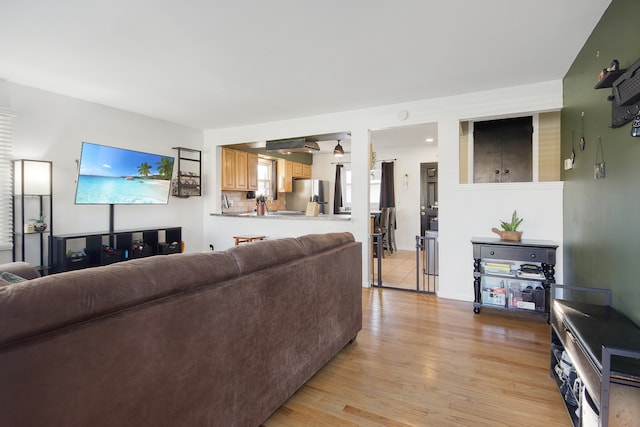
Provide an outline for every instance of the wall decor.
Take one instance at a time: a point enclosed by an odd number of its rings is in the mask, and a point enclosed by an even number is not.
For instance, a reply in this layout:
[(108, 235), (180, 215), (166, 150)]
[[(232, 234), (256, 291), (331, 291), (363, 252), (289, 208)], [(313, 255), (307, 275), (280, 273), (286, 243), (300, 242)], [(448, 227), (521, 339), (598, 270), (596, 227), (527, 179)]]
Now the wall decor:
[(584, 151), (586, 143), (585, 137), (584, 134), (584, 112), (581, 112), (581, 119), (580, 117), (581, 125), (581, 135), (579, 145), (581, 151)]
[(597, 148), (595, 161), (594, 166), (594, 179), (605, 179), (605, 164), (603, 151), (601, 138), (599, 135), (598, 140), (598, 144)]

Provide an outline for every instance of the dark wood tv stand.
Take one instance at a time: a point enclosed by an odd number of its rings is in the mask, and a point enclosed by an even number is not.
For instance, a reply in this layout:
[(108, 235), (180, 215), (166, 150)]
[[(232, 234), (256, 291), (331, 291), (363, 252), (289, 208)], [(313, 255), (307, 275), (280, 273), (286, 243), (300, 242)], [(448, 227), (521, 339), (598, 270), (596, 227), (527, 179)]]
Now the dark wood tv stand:
[(158, 227), (152, 228), (124, 230), (111, 232), (103, 232), (79, 234), (70, 234), (50, 236), (52, 256), (52, 273), (110, 264), (121, 261), (148, 256), (178, 253), (182, 251), (182, 232), (181, 227)]

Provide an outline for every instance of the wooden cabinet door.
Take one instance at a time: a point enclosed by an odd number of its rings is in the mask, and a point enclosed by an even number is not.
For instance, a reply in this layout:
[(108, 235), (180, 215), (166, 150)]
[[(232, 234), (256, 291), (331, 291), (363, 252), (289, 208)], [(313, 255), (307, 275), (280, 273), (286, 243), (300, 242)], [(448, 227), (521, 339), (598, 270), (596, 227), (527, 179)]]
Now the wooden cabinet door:
[(292, 192), (292, 173), (293, 165), (291, 161), (286, 160), (282, 159), (278, 159), (277, 164), (278, 188), (278, 192)]
[(248, 152), (236, 151), (235, 172), (235, 181), (236, 189), (243, 190), (248, 189), (248, 171), (247, 166)]
[(247, 153), (247, 170), (248, 186), (248, 190), (254, 190), (252, 191), (258, 190), (258, 155), (254, 153)]
[(235, 189), (235, 167), (236, 161), (235, 150), (230, 149), (226, 148), (222, 148), (222, 159), (221, 164), (222, 168), (221, 179), (221, 188), (224, 190), (231, 190)]
[(302, 178), (303, 176), (303, 164), (301, 163), (295, 162), (291, 162), (292, 164), (292, 177), (295, 178)]
[(302, 173), (302, 177), (306, 179), (310, 179), (312, 175), (311, 170), (311, 165), (303, 164)]

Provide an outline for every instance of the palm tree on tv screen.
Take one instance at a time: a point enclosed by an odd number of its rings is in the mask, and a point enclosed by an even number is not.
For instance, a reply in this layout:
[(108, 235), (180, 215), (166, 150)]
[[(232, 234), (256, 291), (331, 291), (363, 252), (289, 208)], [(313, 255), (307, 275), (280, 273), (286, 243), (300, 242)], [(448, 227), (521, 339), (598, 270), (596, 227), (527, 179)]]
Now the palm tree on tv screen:
[(153, 167), (146, 162), (145, 162), (138, 166), (138, 172), (140, 175), (141, 176), (149, 176), (149, 173), (152, 168)]
[(162, 157), (160, 161), (156, 163), (158, 166), (158, 172), (162, 177), (166, 179), (170, 179), (173, 167), (173, 161), (174, 160), (169, 157)]

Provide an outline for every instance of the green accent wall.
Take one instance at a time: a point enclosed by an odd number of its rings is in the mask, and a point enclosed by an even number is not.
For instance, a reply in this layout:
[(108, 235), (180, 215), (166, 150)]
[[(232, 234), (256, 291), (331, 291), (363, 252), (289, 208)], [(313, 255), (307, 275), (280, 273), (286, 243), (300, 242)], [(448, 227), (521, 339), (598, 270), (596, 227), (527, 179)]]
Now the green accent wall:
[[(612, 290), (613, 306), (640, 325), (640, 138), (630, 137), (631, 123), (615, 129), (611, 128), (611, 104), (607, 99), (612, 89), (594, 89), (600, 71), (609, 66), (613, 59), (618, 59), (621, 68), (627, 68), (640, 58), (640, 0), (613, 0), (575, 60), (563, 81), (564, 106), (561, 118), (561, 159), (569, 158), (572, 146), (576, 153), (573, 170), (563, 170), (561, 180), (565, 181), (564, 194), (564, 258), (562, 283), (569, 285), (607, 288)], [(599, 137), (601, 138), (606, 175), (604, 179), (593, 179)], [(585, 151), (580, 150), (581, 123), (580, 116), (583, 111), (584, 119)]]

